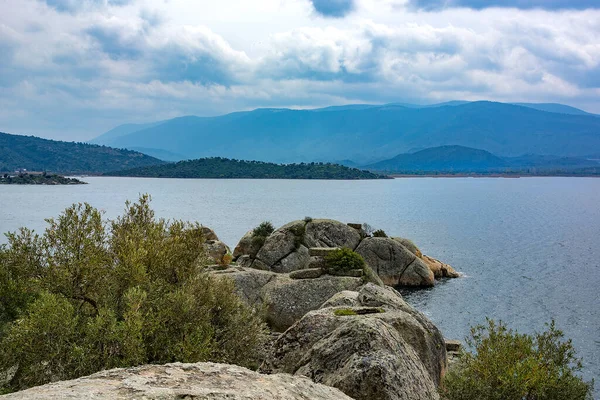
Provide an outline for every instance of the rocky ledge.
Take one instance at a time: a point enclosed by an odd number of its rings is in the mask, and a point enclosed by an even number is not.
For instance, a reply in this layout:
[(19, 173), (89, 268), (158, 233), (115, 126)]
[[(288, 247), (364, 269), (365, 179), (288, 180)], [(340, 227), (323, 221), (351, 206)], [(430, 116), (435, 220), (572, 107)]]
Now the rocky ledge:
[(278, 273), (288, 273), (322, 266), (322, 257), (311, 253), (311, 249), (348, 248), (361, 255), (369, 266), (381, 279), (386, 285), (395, 286), (427, 287), (435, 285), (435, 278), (454, 278), (460, 276), (452, 267), (440, 261), (425, 255), (408, 239), (396, 237), (373, 237), (366, 233), (361, 224), (345, 224), (339, 221), (323, 219), (309, 219), (290, 222), (265, 237), (257, 238), (253, 231), (249, 231), (240, 241), (233, 252), (233, 260), (241, 266)]
[(226, 364), (204, 363), (188, 364), (174, 363), (163, 365), (148, 365), (132, 368), (103, 371), (89, 376), (69, 381), (64, 381), (45, 385), (3, 396), (1, 398), (18, 400), (25, 399), (41, 400), (60, 399), (118, 399), (122, 400), (145, 399), (169, 400), (183, 399), (230, 400), (261, 400), (266, 399), (299, 400), (309, 399), (322, 400), (352, 400), (337, 389), (314, 383), (307, 378), (283, 374), (263, 375), (241, 367)]

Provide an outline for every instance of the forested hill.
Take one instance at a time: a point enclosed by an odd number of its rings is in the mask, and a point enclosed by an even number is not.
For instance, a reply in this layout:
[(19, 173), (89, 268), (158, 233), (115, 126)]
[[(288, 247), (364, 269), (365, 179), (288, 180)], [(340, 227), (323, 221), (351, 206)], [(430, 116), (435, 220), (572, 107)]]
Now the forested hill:
[(32, 136), (14, 135), (0, 132), (0, 172), (10, 172), (20, 169), (26, 169), (30, 171), (48, 171), (65, 174), (98, 174), (110, 171), (161, 164), (163, 161), (135, 151), (81, 143), (57, 141), (44, 139)]
[(334, 164), (324, 163), (278, 164), (254, 161), (235, 160), (217, 157), (218, 158), (204, 158), (195, 160), (181, 161), (177, 163), (160, 165), (113, 172), (105, 174), (112, 176), (147, 177), (170, 178), (207, 178), (252, 179), (341, 179), (345, 180), (358, 179), (378, 179), (385, 178), (385, 176), (366, 171)]

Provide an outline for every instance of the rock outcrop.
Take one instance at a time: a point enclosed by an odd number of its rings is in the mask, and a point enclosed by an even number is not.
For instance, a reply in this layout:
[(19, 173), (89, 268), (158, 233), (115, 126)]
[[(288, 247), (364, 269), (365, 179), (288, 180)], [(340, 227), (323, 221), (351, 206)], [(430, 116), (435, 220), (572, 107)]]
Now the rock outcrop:
[(223, 242), (219, 240), (219, 239), (215, 232), (211, 229), (207, 227), (202, 226), (202, 230), (204, 237), (205, 242), (204, 247), (205, 252), (210, 261), (222, 265), (227, 265), (231, 263), (232, 259), (230, 248)]
[(238, 366), (224, 364), (204, 363), (190, 364), (174, 363), (163, 365), (148, 365), (125, 369), (116, 369), (100, 372), (83, 378), (44, 385), (0, 397), (13, 400), (96, 399), (119, 399), (123, 400), (144, 399), (168, 400), (185, 399), (228, 400), (261, 400), (266, 399), (299, 400), (309, 399), (320, 400), (352, 400), (337, 389), (314, 383), (306, 378), (285, 374), (263, 375)]
[(252, 231), (246, 233), (234, 250), (233, 258), (240, 266), (280, 273), (285, 273), (314, 268), (323, 268), (323, 259), (311, 254), (317, 250), (346, 247), (355, 251), (363, 257), (370, 268), (374, 270), (384, 283), (390, 286), (409, 286), (424, 287), (433, 286), (436, 278), (455, 277), (459, 276), (450, 266), (425, 255), (409, 240), (401, 238), (371, 237), (365, 233), (360, 224), (345, 224), (338, 221), (323, 219), (293, 221), (279, 228), (261, 241), (254, 240)]
[(426, 400), (439, 399), (437, 390), (446, 368), (446, 353), (444, 340), (438, 329), (422, 314), (406, 303), (394, 289), (368, 284), (358, 290), (338, 293), (326, 302), (321, 309), (310, 312), (292, 326), (275, 341), (271, 356), (263, 365), (262, 370), (269, 372), (283, 372), (310, 377), (314, 382), (336, 387), (356, 400)]
[[(238, 295), (250, 305), (264, 312), (268, 324), (274, 331), (283, 332), (308, 312), (317, 309), (328, 299), (337, 293), (346, 290), (355, 290), (365, 283), (363, 278), (317, 274), (311, 269), (288, 274), (232, 266), (223, 270), (217, 270), (212, 272), (215, 276), (229, 278), (234, 281)], [(308, 272), (310, 276), (294, 277), (299, 272)]]

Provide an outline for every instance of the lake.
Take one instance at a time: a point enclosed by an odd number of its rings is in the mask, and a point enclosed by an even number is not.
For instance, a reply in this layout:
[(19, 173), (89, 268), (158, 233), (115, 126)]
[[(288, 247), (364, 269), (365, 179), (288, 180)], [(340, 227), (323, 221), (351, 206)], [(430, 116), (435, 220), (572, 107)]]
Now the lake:
[(579, 355), (584, 358), (585, 378), (600, 377), (600, 178), (412, 178), (372, 181), (246, 180), (192, 180), (88, 177), (89, 185), (63, 186), (0, 186), (0, 231), (5, 232), (24, 226), (41, 231), (45, 228), (44, 218), (56, 216), (73, 202), (88, 202), (105, 212), (106, 218), (113, 218), (123, 211), (125, 199), (134, 200), (142, 193), (151, 193), (156, 214), (161, 217), (197, 221), (214, 229), (222, 240), (233, 248), (243, 234), (266, 219), (277, 225), (306, 217), (337, 219), (346, 222), (366, 222), (376, 229), (381, 228), (390, 235), (409, 237), (427, 254), (449, 263), (464, 274), (463, 278), (442, 282), (431, 289), (404, 293), (407, 300), (430, 317), (448, 338), (464, 339), (472, 324), (485, 323), (485, 316), (502, 320), (524, 333), (544, 329), (544, 324), (554, 318), (561, 329), (573, 340)]

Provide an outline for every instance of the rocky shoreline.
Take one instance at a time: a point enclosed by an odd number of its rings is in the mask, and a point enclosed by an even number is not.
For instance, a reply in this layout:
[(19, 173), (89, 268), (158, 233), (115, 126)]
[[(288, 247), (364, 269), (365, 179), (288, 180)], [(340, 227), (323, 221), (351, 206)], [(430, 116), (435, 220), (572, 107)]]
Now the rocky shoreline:
[[(258, 373), (236, 366), (209, 363), (156, 365), (106, 371), (72, 381), (58, 382), (7, 395), (11, 399), (91, 398), (148, 399), (204, 398), (209, 399), (282, 399), (439, 400), (438, 388), (448, 367), (448, 350), (454, 355), (461, 343), (445, 340), (441, 332), (426, 316), (409, 305), (392, 286), (432, 287), (436, 279), (459, 277), (451, 266), (423, 254), (411, 241), (402, 238), (374, 237), (360, 224), (345, 224), (337, 221), (306, 219), (292, 222), (266, 234), (258, 235), (252, 230), (242, 238), (233, 252), (209, 228), (204, 228), (205, 252), (213, 263), (207, 271), (215, 277), (232, 280), (239, 296), (265, 318), (271, 330)], [(365, 258), (366, 268), (334, 271), (327, 267), (327, 256), (340, 248), (350, 249)]]

